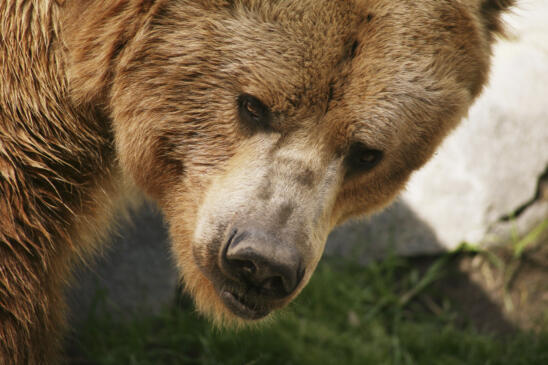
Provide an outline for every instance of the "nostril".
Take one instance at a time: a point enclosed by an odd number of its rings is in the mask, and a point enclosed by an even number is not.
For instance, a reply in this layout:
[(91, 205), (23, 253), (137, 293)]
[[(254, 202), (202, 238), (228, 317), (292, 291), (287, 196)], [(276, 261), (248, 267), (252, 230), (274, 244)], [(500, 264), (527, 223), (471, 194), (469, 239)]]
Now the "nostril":
[(244, 273), (249, 275), (253, 275), (256, 271), (257, 269), (255, 265), (252, 261), (244, 260), (230, 260), (232, 266), (236, 269)]
[(283, 279), (279, 276), (275, 276), (265, 280), (260, 285), (263, 290), (269, 293), (283, 292), (287, 290), (284, 289)]
[(238, 230), (234, 229), (231, 233), (226, 245), (226, 249), (234, 249), (241, 242), (247, 238), (248, 238), (249, 234), (249, 233), (245, 231), (238, 234)]
[(227, 241), (226, 247), (228, 248), (232, 243), (233, 240), (238, 232), (238, 230), (237, 229), (233, 229)]

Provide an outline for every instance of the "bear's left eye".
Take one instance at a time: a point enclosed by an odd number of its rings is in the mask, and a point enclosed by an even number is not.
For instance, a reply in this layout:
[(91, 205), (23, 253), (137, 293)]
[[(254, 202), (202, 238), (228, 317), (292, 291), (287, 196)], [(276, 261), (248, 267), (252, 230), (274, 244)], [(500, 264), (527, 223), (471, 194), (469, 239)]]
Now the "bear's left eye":
[(238, 106), (238, 111), (240, 119), (246, 124), (251, 127), (255, 127), (266, 128), (270, 125), (271, 113), (268, 107), (262, 102), (257, 98), (251, 95), (247, 94), (241, 94), (238, 98), (237, 102)]
[(371, 148), (361, 143), (354, 143), (350, 148), (349, 153), (346, 159), (346, 162), (348, 169), (349, 174), (364, 172), (371, 170), (379, 164), (383, 157), (383, 152), (379, 150)]

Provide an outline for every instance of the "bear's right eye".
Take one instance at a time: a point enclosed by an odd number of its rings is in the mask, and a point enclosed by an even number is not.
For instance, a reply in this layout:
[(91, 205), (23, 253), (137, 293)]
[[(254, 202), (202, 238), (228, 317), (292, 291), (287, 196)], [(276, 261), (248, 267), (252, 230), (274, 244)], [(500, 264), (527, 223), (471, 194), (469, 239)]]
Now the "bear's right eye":
[(251, 95), (247, 94), (241, 94), (238, 98), (237, 102), (238, 106), (238, 111), (240, 120), (250, 127), (268, 128), (271, 120), (271, 113), (268, 107), (262, 102), (257, 98)]

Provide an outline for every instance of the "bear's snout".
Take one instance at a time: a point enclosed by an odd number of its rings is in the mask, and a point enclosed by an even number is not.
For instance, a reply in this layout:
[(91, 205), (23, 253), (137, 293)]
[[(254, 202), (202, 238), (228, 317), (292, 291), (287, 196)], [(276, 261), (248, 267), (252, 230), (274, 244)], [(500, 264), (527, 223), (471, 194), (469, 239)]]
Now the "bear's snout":
[[(249, 311), (257, 307), (253, 302), (262, 303), (264, 307), (270, 307), (269, 302), (274, 302), (289, 297), (296, 289), (304, 276), (305, 272), (302, 255), (295, 245), (282, 242), (276, 236), (272, 235), (257, 227), (247, 225), (232, 229), (230, 234), (219, 253), (219, 265), (221, 271), (228, 281), (240, 288), (235, 292), (225, 293), (221, 293), (221, 298), (234, 313), (245, 318), (253, 317), (241, 310), (245, 307)], [(243, 296), (235, 293), (245, 293)]]

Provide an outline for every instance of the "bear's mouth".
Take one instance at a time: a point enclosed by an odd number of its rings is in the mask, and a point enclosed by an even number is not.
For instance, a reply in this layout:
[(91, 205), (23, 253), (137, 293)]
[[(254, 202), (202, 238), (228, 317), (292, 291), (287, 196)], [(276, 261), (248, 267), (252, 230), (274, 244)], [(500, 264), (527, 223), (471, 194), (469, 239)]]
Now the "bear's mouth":
[(241, 296), (234, 292), (227, 290), (220, 290), (220, 296), (223, 302), (228, 309), (234, 314), (244, 319), (251, 320), (257, 320), (265, 317), (272, 311), (266, 308), (257, 306), (257, 304), (249, 302), (245, 297)]
[(267, 316), (276, 306), (272, 306), (265, 303), (269, 299), (265, 298), (261, 298), (260, 293), (254, 288), (248, 287), (246, 288), (223, 276), (221, 272), (215, 264), (213, 270), (209, 270), (198, 264), (199, 269), (202, 273), (213, 285), (217, 294), (226, 308), (235, 315), (246, 320), (258, 320)]

